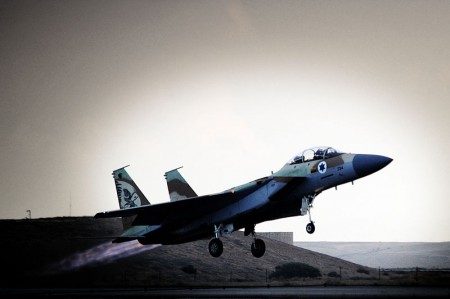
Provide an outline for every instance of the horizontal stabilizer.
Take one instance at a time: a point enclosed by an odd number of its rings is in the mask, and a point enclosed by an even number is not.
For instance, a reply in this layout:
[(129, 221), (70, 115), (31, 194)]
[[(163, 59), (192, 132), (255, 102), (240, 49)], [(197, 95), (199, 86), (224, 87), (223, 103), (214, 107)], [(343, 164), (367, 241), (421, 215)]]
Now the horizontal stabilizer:
[(100, 212), (95, 215), (94, 218), (105, 218), (124, 217), (128, 217), (137, 215), (139, 211), (139, 208), (131, 208), (127, 209), (115, 210), (112, 211)]
[(135, 225), (124, 231), (120, 237), (141, 237), (145, 235), (150, 232), (154, 231), (160, 228), (162, 226), (160, 225)]
[(126, 242), (142, 238), (145, 238), (145, 235), (160, 228), (162, 226), (160, 225), (139, 225), (135, 226), (132, 226), (128, 229), (123, 232), (120, 236), (116, 237), (113, 241), (113, 243), (117, 243)]

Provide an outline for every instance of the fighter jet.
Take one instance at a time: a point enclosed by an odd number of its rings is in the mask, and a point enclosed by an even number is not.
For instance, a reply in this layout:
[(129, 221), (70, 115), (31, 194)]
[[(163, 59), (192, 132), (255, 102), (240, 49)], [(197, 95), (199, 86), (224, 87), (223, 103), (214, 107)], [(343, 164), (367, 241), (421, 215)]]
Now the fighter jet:
[(270, 175), (218, 193), (202, 196), (198, 196), (182, 176), (176, 168), (165, 173), (171, 202), (151, 205), (147, 199), (123, 167), (112, 172), (116, 187), (120, 210), (96, 213), (95, 218), (123, 217), (124, 232), (112, 242), (123, 242), (136, 240), (142, 244), (160, 244), (165, 245), (185, 243), (201, 239), (211, 238), (208, 248), (211, 257), (219, 257), (223, 252), (223, 243), (219, 237), (243, 229), (245, 236), (252, 235), (251, 252), (257, 258), (264, 256), (266, 247), (264, 241), (256, 236), (255, 225), (267, 221), (288, 217), (309, 215), (309, 221), (305, 230), (310, 234), (314, 233), (315, 227), (310, 210), (316, 197), (326, 190), (364, 177), (381, 169), (393, 160), (385, 156), (375, 155), (343, 153), (331, 147), (322, 146), (308, 149), (301, 152), (288, 161), (281, 169)]

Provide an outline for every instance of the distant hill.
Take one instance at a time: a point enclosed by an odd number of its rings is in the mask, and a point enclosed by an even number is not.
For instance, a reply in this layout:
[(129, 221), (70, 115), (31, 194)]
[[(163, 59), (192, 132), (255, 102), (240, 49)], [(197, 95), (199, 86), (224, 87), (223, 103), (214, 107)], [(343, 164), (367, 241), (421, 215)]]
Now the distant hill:
[(295, 246), (329, 255), (363, 265), (376, 268), (380, 267), (385, 268), (411, 268), (415, 267), (430, 268), (450, 269), (450, 242), (435, 243), (405, 242), (295, 242)]
[(0, 281), (0, 286), (101, 286), (186, 284), (207, 284), (212, 283), (251, 282), (264, 283), (277, 266), (291, 262), (305, 263), (319, 269), (322, 275), (318, 280), (323, 282), (334, 278), (341, 271), (343, 279), (355, 279), (359, 280), (372, 279), (378, 275), (375, 269), (364, 267), (354, 263), (270, 239), (265, 239), (267, 250), (264, 256), (259, 259), (253, 257), (250, 251), (251, 238), (243, 236), (241, 231), (223, 237), (224, 253), (220, 258), (211, 258), (207, 249), (208, 239), (180, 245), (162, 246), (153, 245), (143, 246), (135, 241), (112, 245), (110, 237), (120, 235), (122, 228), (120, 219), (94, 219), (90, 217), (61, 217), (26, 220), (0, 220), (0, 232), (2, 239), (0, 261), (3, 272), (9, 274)]

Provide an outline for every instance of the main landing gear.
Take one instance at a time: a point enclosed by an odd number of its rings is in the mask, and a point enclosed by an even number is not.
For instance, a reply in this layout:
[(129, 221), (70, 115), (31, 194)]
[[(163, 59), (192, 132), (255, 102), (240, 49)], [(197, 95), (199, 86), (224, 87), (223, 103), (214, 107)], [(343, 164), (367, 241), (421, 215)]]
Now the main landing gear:
[(300, 213), (302, 216), (306, 214), (308, 214), (310, 222), (306, 225), (306, 229), (307, 233), (312, 234), (315, 232), (315, 227), (314, 223), (311, 218), (311, 213), (310, 209), (312, 208), (312, 204), (314, 199), (316, 195), (312, 195), (305, 196), (302, 198), (302, 202), (301, 206)]
[(253, 238), (253, 241), (251, 247), (251, 252), (254, 257), (259, 258), (263, 256), (265, 252), (266, 246), (265, 248), (265, 243), (262, 239), (258, 239), (256, 236), (255, 229), (255, 225), (252, 225), (245, 228), (244, 235), (247, 236), (251, 234)]
[(219, 239), (219, 235), (221, 231), (222, 227), (222, 225), (217, 226), (216, 224), (214, 227), (214, 237), (209, 243), (208, 247), (210, 255), (214, 257), (220, 257), (223, 252), (223, 244), (221, 240)]
[(209, 245), (208, 247), (210, 255), (214, 257), (220, 257), (223, 252), (223, 244), (221, 240), (217, 238), (213, 238), (209, 243)]
[[(259, 258), (263, 256), (265, 252), (266, 247), (265, 242), (261, 239), (256, 238), (255, 227), (253, 224), (253, 226), (245, 228), (244, 235), (247, 236), (252, 233), (253, 241), (251, 247), (251, 252), (254, 257)], [(219, 226), (215, 226), (214, 231), (214, 237), (209, 243), (208, 248), (209, 252), (212, 257), (220, 257), (223, 252), (223, 242), (219, 239), (219, 235), (221, 235), (222, 231), (222, 225)]]
[(261, 239), (257, 239), (254, 235), (254, 240), (252, 243), (251, 248), (251, 252), (254, 257), (259, 258), (263, 256), (265, 252), (265, 242)]

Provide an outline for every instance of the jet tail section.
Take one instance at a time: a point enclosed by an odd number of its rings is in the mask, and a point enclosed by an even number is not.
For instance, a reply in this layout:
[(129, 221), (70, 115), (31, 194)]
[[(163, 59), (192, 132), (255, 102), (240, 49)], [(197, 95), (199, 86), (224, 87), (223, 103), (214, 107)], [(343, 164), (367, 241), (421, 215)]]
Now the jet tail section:
[(178, 169), (183, 168), (181, 167), (174, 169), (169, 171), (165, 173), (165, 176), (167, 183), (170, 199), (171, 202), (181, 200), (188, 198), (197, 197), (197, 195), (195, 192), (179, 172)]
[[(116, 188), (120, 209), (125, 209), (142, 206), (150, 205), (150, 203), (133, 180), (126, 171), (125, 168), (130, 165), (114, 170), (112, 174), (115, 182)], [(129, 217), (122, 217), (122, 221), (124, 230), (130, 228), (133, 221), (136, 216), (131, 216)]]

